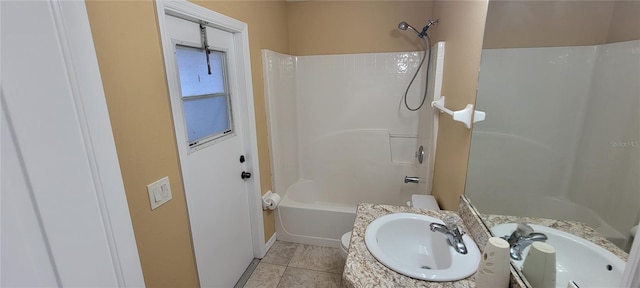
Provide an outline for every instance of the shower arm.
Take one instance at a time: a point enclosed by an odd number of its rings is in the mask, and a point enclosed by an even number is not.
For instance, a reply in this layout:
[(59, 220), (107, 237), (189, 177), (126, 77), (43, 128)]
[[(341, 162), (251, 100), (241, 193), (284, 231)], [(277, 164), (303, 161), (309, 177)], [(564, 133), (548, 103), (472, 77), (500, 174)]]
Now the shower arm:
[(425, 26), (424, 26), (422, 30), (419, 34), (419, 35), (423, 35), (421, 37), (425, 35), (427, 31), (431, 26), (439, 23), (439, 19), (435, 19), (437, 20), (429, 20), (428, 24)]

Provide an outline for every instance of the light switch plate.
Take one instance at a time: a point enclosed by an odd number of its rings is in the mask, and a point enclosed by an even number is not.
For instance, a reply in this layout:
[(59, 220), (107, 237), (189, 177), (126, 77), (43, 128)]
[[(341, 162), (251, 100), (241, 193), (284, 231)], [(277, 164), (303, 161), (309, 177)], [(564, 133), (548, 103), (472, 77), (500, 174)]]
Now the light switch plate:
[(153, 210), (172, 199), (171, 191), (170, 187), (169, 178), (165, 177), (157, 181), (148, 185), (147, 186), (151, 208)]

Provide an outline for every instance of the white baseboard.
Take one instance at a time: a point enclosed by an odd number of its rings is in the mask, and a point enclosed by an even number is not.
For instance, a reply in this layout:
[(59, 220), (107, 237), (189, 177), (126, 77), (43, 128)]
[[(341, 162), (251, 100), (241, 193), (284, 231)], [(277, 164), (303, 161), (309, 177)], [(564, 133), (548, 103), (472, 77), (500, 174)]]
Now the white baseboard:
[(316, 237), (296, 235), (289, 234), (285, 233), (279, 235), (280, 240), (288, 242), (303, 244), (318, 246), (335, 248), (339, 248), (341, 243), (340, 239), (333, 239)]
[(265, 245), (266, 247), (265, 251), (269, 252), (268, 251), (274, 244), (277, 238), (276, 235), (278, 233), (273, 232), (275, 233), (270, 238)]

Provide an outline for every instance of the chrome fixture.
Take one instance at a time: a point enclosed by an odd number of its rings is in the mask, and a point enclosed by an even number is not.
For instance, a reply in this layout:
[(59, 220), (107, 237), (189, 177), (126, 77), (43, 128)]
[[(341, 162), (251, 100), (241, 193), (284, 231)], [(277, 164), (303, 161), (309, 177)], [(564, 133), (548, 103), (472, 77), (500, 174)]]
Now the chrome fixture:
[(403, 30), (407, 30), (407, 28), (408, 28), (414, 31), (418, 36), (418, 37), (422, 38), (425, 36), (428, 29), (431, 26), (439, 23), (439, 19), (435, 19), (437, 20), (429, 20), (427, 25), (423, 27), (422, 31), (418, 32), (414, 27), (410, 25), (406, 22), (400, 22), (398, 26), (398, 29)]
[(419, 177), (415, 177), (405, 176), (404, 181), (404, 183), (419, 183)]
[(430, 230), (433, 232), (439, 232), (444, 234), (447, 238), (449, 243), (458, 253), (463, 254), (467, 254), (467, 249), (463, 241), (463, 238), (464, 232), (461, 232), (457, 224), (457, 220), (455, 216), (449, 215), (444, 218), (443, 221), (446, 224), (432, 223), (430, 225)]
[(538, 241), (543, 242), (549, 238), (545, 234), (536, 232), (534, 230), (531, 226), (525, 223), (518, 223), (516, 230), (509, 236), (506, 235), (500, 238), (505, 239), (509, 243), (510, 247), (510, 257), (515, 260), (522, 260), (523, 258), (522, 254), (523, 250), (534, 242)]
[[(398, 29), (403, 30), (410, 29), (416, 33), (418, 37), (422, 39), (425, 50), (425, 52), (415, 73), (408, 85), (406, 90), (404, 94), (404, 103), (406, 108), (411, 111), (418, 111), (424, 104), (426, 99), (429, 81), (429, 74), (431, 59), (431, 40), (427, 32), (430, 26), (439, 23), (439, 19), (434, 20), (429, 20), (427, 25), (423, 27), (422, 31), (420, 32), (412, 26), (407, 23), (403, 21), (398, 24)], [(412, 108), (408, 105), (407, 100), (407, 94), (417, 75), (424, 63), (425, 57), (426, 59), (428, 54), (428, 60), (425, 75), (426, 73), (426, 79), (424, 92), (420, 103), (417, 108)], [(425, 38), (427, 39), (425, 42)]]
[(420, 165), (421, 164), (422, 164), (424, 160), (424, 156), (425, 154), (423, 145), (420, 145), (418, 150), (415, 155)]
[(420, 38), (424, 37), (424, 35), (423, 35), (412, 26), (408, 24), (409, 23), (403, 21), (398, 24), (398, 29), (403, 30), (407, 30), (407, 28), (411, 29), (412, 30), (416, 33), (417, 33)]

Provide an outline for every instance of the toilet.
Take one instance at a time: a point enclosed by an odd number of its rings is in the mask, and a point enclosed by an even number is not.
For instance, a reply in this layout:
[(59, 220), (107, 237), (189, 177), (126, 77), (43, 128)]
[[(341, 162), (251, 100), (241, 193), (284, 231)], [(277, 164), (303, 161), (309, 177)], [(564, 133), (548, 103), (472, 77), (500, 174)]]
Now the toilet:
[(350, 231), (345, 233), (344, 233), (341, 238), (340, 253), (343, 259), (346, 259), (347, 257), (348, 248), (349, 246), (352, 233), (352, 231)]
[[(414, 194), (411, 201), (406, 203), (411, 207), (426, 209), (440, 211), (439, 207), (435, 199), (432, 195), (426, 195)], [(340, 254), (345, 260), (347, 257), (348, 249), (350, 242), (352, 231), (348, 231), (342, 235), (341, 240), (340, 250)]]

